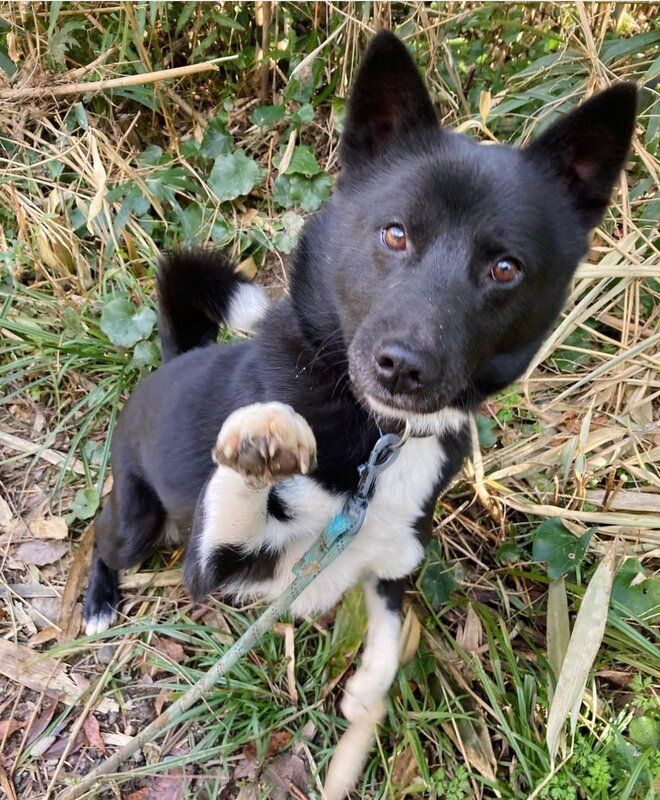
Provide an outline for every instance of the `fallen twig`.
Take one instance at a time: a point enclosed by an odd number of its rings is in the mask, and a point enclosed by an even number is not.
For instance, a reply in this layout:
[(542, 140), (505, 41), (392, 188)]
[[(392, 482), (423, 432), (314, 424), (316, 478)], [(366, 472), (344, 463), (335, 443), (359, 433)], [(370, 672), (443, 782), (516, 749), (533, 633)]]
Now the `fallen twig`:
[(236, 55), (217, 58), (196, 64), (144, 73), (125, 76), (118, 78), (97, 81), (51, 86), (25, 87), (0, 90), (0, 100), (25, 100), (42, 97), (60, 97), (101, 91), (129, 86), (142, 85), (154, 83), (161, 81), (179, 78), (209, 70), (217, 70), (217, 64), (236, 59)]
[(85, 470), (84, 466), (78, 459), (72, 459), (61, 453), (50, 448), (46, 448), (39, 444), (31, 442), (8, 432), (0, 430), (0, 444), (8, 448), (31, 455), (34, 455), (56, 466), (67, 469), (77, 474), (85, 475)]

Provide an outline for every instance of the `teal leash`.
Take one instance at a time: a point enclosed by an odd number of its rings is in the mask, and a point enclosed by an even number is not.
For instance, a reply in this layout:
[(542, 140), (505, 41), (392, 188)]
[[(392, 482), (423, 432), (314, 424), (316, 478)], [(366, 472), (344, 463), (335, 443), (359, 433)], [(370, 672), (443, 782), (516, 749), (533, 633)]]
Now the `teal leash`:
[(319, 537), (293, 568), (294, 578), (289, 586), (224, 654), (210, 670), (152, 722), (125, 745), (88, 774), (59, 794), (57, 800), (73, 800), (82, 796), (104, 775), (114, 774), (121, 763), (130, 757), (146, 743), (152, 740), (176, 722), (177, 718), (198, 701), (250, 651), (281, 616), (285, 614), (292, 604), (322, 571), (340, 555), (362, 527), (377, 477), (395, 461), (403, 444), (407, 441), (410, 431), (407, 423), (402, 435), (390, 433), (381, 435), (372, 450), (368, 461), (358, 468), (359, 480), (357, 489), (347, 500), (341, 512), (335, 515)]

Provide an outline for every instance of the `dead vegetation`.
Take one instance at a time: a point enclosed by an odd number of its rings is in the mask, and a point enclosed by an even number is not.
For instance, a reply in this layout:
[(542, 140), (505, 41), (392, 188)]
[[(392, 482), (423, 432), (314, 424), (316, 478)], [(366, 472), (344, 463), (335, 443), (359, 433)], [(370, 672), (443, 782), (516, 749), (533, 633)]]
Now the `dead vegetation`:
[[(180, 585), (179, 552), (170, 552), (123, 580), (130, 591), (121, 628), (91, 639), (80, 638), (80, 597), (91, 540), (89, 522), (109, 486), (108, 441), (121, 403), (141, 374), (159, 361), (151, 310), (154, 260), (158, 250), (189, 240), (218, 243), (275, 292), (286, 286), (284, 264), (303, 220), (330, 192), (344, 97), (367, 38), (381, 23), (392, 26), (412, 47), (438, 103), (443, 123), (486, 140), (522, 143), (561, 110), (620, 77), (646, 86), (630, 166), (573, 286), (567, 309), (524, 380), (486, 406), (475, 424), (474, 458), (438, 508), (438, 541), (410, 594), (410, 663), (399, 680), (377, 748), (358, 793), (360, 797), (652, 798), (660, 725), (656, 691), (658, 579), (652, 576), (660, 546), (660, 267), (658, 257), (658, 18), (653, 3), (334, 3), (5, 3), (0, 4), (0, 453), (0, 786), (9, 798), (55, 798), (70, 777), (84, 773), (131, 737), (214, 662), (253, 617), (252, 609), (236, 611), (216, 601), (194, 607)], [(92, 796), (135, 800), (219, 797), (320, 798), (319, 779), (343, 723), (334, 715), (333, 690), (353, 664), (363, 627), (358, 598), (350, 595), (331, 620), (279, 628), (217, 690)], [(576, 706), (576, 735), (563, 738), (561, 724), (549, 746), (563, 748), (553, 764), (544, 741), (554, 681), (566, 653), (575, 684), (556, 688), (565, 709)], [(569, 648), (568, 625), (581, 605), (604, 637), (593, 667), (587, 648)]]

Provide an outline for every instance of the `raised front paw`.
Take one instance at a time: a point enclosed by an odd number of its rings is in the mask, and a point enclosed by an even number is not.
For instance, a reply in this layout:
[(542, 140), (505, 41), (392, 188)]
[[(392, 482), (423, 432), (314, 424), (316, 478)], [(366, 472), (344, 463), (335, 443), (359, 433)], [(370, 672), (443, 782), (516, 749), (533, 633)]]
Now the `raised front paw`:
[(213, 452), (213, 458), (216, 464), (226, 466), (241, 474), (248, 485), (254, 488), (263, 488), (273, 483), (296, 474), (307, 474), (316, 467), (316, 443), (314, 435), (306, 420), (286, 404), (273, 402), (253, 404), (234, 411), (224, 422)]

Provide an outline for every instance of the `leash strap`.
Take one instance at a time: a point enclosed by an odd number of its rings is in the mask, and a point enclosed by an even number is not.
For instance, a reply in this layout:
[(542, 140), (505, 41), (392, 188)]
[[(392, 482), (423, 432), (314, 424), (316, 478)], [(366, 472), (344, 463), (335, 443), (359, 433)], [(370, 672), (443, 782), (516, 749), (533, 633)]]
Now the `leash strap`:
[[(329, 565), (346, 547), (362, 527), (377, 478), (383, 471), (395, 461), (402, 446), (408, 438), (407, 428), (403, 435), (389, 433), (381, 436), (373, 447), (369, 459), (358, 468), (359, 480), (357, 489), (347, 500), (342, 511), (335, 515), (320, 536), (300, 560), (293, 566), (294, 580), (288, 589), (293, 588), (299, 579), (303, 579), (312, 571), (314, 577)], [(309, 584), (308, 583), (296, 593), (293, 599)]]
[(207, 673), (129, 742), (85, 776), (59, 794), (57, 800), (73, 800), (84, 794), (100, 777), (116, 772), (118, 766), (144, 745), (178, 722), (182, 714), (203, 697), (224, 677), (290, 607), (292, 603), (312, 582), (320, 572), (336, 559), (362, 527), (377, 478), (398, 456), (400, 449), (408, 438), (410, 431), (407, 423), (403, 434), (383, 434), (377, 441), (367, 462), (359, 467), (359, 482), (356, 491), (348, 498), (342, 511), (333, 517), (320, 536), (293, 568), (294, 578), (289, 586), (223, 655)]

